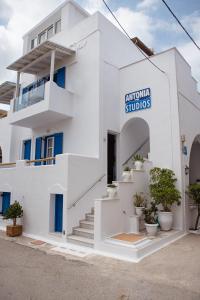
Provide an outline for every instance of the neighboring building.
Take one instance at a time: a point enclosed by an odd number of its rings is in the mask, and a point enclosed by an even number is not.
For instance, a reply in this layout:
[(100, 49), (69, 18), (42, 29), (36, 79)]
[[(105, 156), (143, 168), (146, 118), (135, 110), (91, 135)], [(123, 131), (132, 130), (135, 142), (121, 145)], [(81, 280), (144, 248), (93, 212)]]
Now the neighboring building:
[[(178, 178), (178, 186), (182, 194), (182, 205), (174, 209), (174, 225), (175, 235), (169, 238), (175, 239), (188, 229), (194, 220), (196, 210), (188, 201), (185, 192), (189, 183), (200, 179), (200, 96), (196, 89), (196, 82), (191, 76), (191, 68), (175, 48), (154, 55), (138, 38), (134, 40), (137, 46), (99, 12), (90, 15), (73, 1), (67, 1), (24, 36), (23, 56), (13, 63), (7, 68), (17, 72), (17, 84), (7, 82), (0, 86), (0, 103), (10, 103), (10, 110), (7, 117), (0, 120), (0, 143), (3, 163), (0, 170), (0, 189), (1, 193), (0, 210), (4, 211), (11, 201), (18, 200), (22, 203), (24, 211), (24, 230), (26, 234), (34, 237), (93, 246), (98, 250), (138, 257), (141, 254), (134, 254), (121, 246), (113, 245), (107, 238), (117, 233), (130, 231), (129, 222), (133, 213), (132, 196), (135, 191), (148, 192), (148, 171), (151, 166), (167, 167), (173, 170)], [(135, 172), (135, 182), (124, 183), (119, 182), (119, 199), (106, 201), (102, 196), (106, 194), (107, 182), (120, 181), (123, 165), (131, 165), (131, 157), (137, 152), (148, 158), (145, 163), (144, 172)], [(150, 55), (151, 59), (162, 71), (154, 67), (142, 54), (138, 47)]]

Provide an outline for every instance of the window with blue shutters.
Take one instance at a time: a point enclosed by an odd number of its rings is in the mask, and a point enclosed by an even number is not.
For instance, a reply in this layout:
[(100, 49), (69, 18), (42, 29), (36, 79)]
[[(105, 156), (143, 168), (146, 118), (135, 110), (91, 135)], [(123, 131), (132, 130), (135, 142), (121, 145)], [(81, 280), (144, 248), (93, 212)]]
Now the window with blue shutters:
[(67, 68), (63, 67), (59, 69), (55, 72), (54, 77), (54, 83), (55, 81), (57, 85), (62, 88), (65, 88), (65, 79), (66, 69)]
[(23, 141), (23, 159), (26, 160), (30, 160), (31, 158), (31, 139)]
[[(39, 138), (36, 138), (35, 153), (35, 160), (38, 160), (42, 158), (42, 137), (38, 137)], [(41, 162), (35, 162), (35, 165), (41, 165)]]
[[(54, 157), (59, 154), (62, 154), (63, 152), (63, 133), (61, 132), (48, 136), (44, 137), (40, 137), (36, 138), (35, 155), (35, 159), (37, 160), (43, 158)], [(50, 160), (47, 162), (43, 162), (42, 164), (46, 165), (47, 164), (51, 164), (55, 161)], [(36, 162), (35, 165), (41, 165), (41, 163), (42, 162)]]
[(10, 192), (3, 192), (2, 195), (2, 212), (1, 212), (3, 215), (10, 206), (10, 202), (11, 194)]

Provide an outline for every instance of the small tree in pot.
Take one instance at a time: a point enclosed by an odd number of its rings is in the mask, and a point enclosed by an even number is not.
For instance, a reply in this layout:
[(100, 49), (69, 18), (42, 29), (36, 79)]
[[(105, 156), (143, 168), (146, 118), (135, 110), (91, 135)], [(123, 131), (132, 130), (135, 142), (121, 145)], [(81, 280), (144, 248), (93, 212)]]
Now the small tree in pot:
[(12, 219), (13, 221), (13, 225), (7, 225), (6, 229), (6, 233), (7, 235), (12, 237), (21, 235), (22, 233), (22, 225), (17, 225), (17, 218), (21, 218), (23, 215), (23, 211), (22, 206), (18, 203), (20, 202), (15, 201), (6, 211), (4, 214), (4, 219)]
[(157, 234), (158, 228), (158, 221), (157, 210), (158, 210), (156, 206), (155, 202), (152, 201), (149, 208), (145, 207), (144, 211), (143, 209), (144, 214), (145, 226), (148, 234), (152, 236), (155, 236)]
[(197, 206), (198, 212), (195, 224), (195, 226), (194, 230), (197, 230), (198, 229), (198, 225), (200, 217), (200, 184), (198, 183), (193, 183), (195, 184), (190, 184), (188, 189), (188, 193), (191, 198), (192, 198), (194, 202)]
[(180, 206), (180, 200), (181, 196), (179, 191), (176, 187), (175, 184), (177, 180), (173, 171), (168, 169), (163, 168), (163, 169), (159, 168), (155, 167), (157, 168), (153, 168), (150, 172), (150, 194), (151, 196), (154, 200), (156, 205), (162, 205), (163, 210), (159, 212), (159, 223), (161, 227), (161, 229), (166, 231), (171, 229), (172, 228), (173, 220), (173, 213), (171, 212), (171, 208), (174, 203), (175, 203)]

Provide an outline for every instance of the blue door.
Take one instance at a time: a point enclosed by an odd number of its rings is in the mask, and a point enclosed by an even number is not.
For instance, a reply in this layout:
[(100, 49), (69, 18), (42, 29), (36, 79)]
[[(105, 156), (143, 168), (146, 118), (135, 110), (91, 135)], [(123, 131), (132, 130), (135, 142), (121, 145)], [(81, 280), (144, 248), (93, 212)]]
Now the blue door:
[(61, 194), (56, 194), (55, 197), (55, 232), (62, 232), (63, 230), (63, 195)]
[(28, 140), (24, 141), (24, 160), (30, 160), (31, 156), (31, 140)]
[(8, 192), (3, 192), (2, 197), (2, 213), (3, 215), (10, 206), (10, 193)]

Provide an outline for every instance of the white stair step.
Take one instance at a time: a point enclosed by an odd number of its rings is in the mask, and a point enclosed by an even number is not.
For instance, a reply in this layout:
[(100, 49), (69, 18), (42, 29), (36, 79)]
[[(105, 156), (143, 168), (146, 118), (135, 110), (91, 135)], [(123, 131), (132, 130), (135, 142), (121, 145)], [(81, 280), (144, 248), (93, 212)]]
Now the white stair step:
[(80, 221), (80, 227), (83, 228), (90, 229), (94, 229), (94, 222), (92, 221), (91, 221), (84, 220)]
[(94, 221), (94, 214), (86, 214), (86, 220), (89, 221)]
[(94, 237), (94, 231), (93, 229), (89, 229), (78, 227), (80, 228), (74, 228), (73, 231), (74, 234), (79, 236), (84, 237), (91, 239), (95, 238)]
[(68, 236), (68, 241), (75, 244), (83, 246), (90, 247), (92, 248), (94, 245), (94, 240), (92, 239), (87, 238), (75, 235), (72, 235)]

